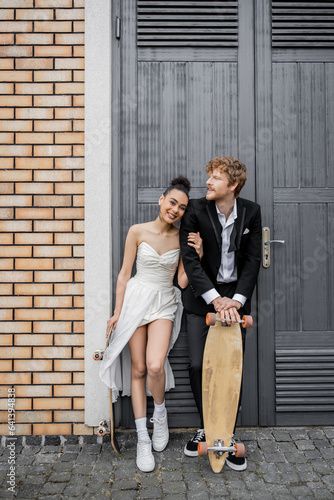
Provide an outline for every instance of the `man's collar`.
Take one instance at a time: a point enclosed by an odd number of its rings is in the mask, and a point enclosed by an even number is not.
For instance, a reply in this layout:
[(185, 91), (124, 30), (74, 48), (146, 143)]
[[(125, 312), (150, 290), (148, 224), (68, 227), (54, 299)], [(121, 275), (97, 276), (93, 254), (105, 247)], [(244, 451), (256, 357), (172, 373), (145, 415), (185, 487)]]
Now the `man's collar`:
[[(235, 197), (234, 203), (233, 210), (232, 214), (233, 212), (233, 218), (234, 220), (237, 219), (237, 200)], [(215, 204), (215, 205), (217, 212), (218, 215), (224, 215), (219, 209), (217, 204)]]

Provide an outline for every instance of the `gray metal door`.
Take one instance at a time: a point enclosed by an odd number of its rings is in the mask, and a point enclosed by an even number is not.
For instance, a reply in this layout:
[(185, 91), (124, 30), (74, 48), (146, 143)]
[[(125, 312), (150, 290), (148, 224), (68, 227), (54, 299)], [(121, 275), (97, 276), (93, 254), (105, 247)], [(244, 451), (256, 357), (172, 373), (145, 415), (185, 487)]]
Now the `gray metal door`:
[(334, 324), (333, 306), (334, 196), (334, 146), (334, 2), (300, 2), (256, 0), (256, 137), (257, 197), (263, 208), (263, 224), (270, 227), (272, 238), (286, 240), (286, 245), (272, 245), (272, 267), (261, 272), (259, 285), (258, 320), (259, 346), (259, 423), (263, 425), (331, 424), (334, 417)]
[[(249, 170), (249, 178), (245, 195), (255, 199), (254, 79), (253, 2), (248, 0), (234, 1), (164, 1), (124, 0), (112, 2), (116, 37), (113, 49), (113, 170), (114, 270), (116, 275), (119, 268), (125, 234), (131, 224), (148, 220), (158, 215), (158, 196), (173, 177), (180, 174), (188, 175), (193, 186), (192, 197), (202, 196), (206, 180), (205, 165), (210, 158), (218, 154), (235, 155), (245, 161)], [(181, 331), (178, 342), (173, 351), (171, 361), (176, 380), (176, 389), (166, 395), (171, 426), (197, 426), (198, 419), (188, 379), (187, 362), (187, 348), (185, 334)], [(246, 424), (258, 424), (257, 377), (257, 337), (255, 329), (248, 335), (244, 392), (241, 420)], [(131, 425), (129, 401), (123, 402), (122, 425)]]

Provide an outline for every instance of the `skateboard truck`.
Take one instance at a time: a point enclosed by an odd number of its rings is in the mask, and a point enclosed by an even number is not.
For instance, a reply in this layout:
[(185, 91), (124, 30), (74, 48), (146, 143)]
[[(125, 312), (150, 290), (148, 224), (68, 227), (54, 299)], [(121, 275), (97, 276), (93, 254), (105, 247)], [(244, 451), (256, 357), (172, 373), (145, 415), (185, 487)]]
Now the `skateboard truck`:
[(217, 458), (221, 458), (225, 453), (233, 453), (237, 457), (244, 457), (246, 453), (246, 449), (243, 443), (233, 443), (229, 446), (224, 446), (224, 441), (220, 439), (214, 441), (213, 446), (208, 446), (206, 442), (202, 442), (198, 443), (198, 453), (200, 456), (207, 455), (209, 451), (214, 452)]

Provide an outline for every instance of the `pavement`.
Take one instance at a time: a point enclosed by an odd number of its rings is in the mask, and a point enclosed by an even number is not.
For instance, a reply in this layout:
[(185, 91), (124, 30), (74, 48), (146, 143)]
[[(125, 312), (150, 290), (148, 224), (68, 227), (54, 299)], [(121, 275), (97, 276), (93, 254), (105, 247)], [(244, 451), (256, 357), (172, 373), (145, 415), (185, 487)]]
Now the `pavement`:
[(156, 467), (153, 473), (142, 473), (135, 467), (136, 437), (133, 431), (118, 432), (122, 453), (118, 456), (112, 450), (106, 435), (103, 439), (95, 436), (35, 436), (17, 437), (15, 444), (15, 495), (7, 490), (9, 449), (7, 445), (14, 442), (3, 436), (0, 451), (0, 498), (39, 499), (98, 499), (129, 500), (133, 499), (204, 500), (216, 498), (269, 500), (312, 499), (334, 499), (334, 427), (256, 428), (241, 428), (237, 430), (237, 438), (246, 444), (248, 452), (248, 469), (243, 472), (234, 472), (226, 466), (220, 474), (212, 473), (206, 458), (188, 458), (183, 453), (183, 446), (193, 433), (189, 429), (171, 431), (170, 442), (165, 451), (156, 454)]

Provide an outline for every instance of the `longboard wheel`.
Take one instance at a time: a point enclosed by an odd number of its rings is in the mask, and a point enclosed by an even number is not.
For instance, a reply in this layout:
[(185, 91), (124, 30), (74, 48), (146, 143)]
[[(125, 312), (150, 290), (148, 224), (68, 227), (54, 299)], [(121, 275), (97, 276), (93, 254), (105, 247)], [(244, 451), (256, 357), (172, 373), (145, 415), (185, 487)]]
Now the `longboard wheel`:
[(206, 325), (209, 326), (214, 326), (216, 322), (216, 314), (214, 313), (207, 313), (206, 316)]
[(248, 315), (244, 315), (242, 318), (242, 324), (241, 324), (243, 328), (249, 328), (253, 326), (253, 320), (252, 316)]
[(198, 448), (198, 455), (201, 456), (207, 455), (207, 443), (205, 442), (199, 442), (198, 445), (197, 450)]
[(240, 458), (245, 457), (246, 453), (246, 448), (244, 444), (242, 443), (236, 443), (235, 446), (235, 456)]

